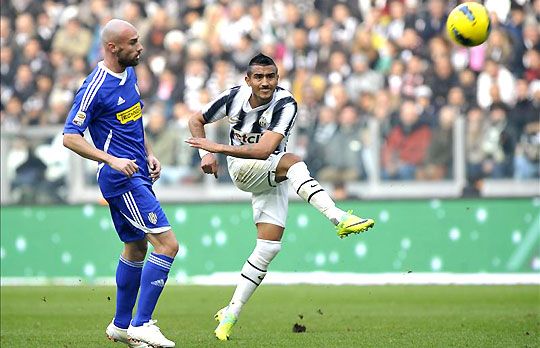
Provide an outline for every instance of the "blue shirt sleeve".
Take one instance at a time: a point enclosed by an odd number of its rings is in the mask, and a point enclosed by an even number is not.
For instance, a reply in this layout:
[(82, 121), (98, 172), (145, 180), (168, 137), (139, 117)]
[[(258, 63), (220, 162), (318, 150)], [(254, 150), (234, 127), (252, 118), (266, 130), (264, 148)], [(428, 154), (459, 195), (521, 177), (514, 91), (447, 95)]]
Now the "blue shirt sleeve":
[(88, 83), (85, 81), (75, 96), (72, 107), (67, 117), (64, 127), (63, 134), (78, 134), (82, 135), (90, 123), (97, 115), (99, 107), (99, 97), (98, 93), (99, 89), (91, 88), (93, 83)]

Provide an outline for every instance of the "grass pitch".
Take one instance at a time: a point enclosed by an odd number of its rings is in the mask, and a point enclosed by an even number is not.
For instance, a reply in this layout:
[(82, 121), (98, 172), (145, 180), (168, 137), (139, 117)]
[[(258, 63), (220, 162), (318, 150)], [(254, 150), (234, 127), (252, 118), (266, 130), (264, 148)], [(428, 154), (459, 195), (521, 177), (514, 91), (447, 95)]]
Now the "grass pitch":
[[(226, 304), (233, 291), (231, 287), (166, 286), (154, 317), (165, 335), (176, 342), (177, 347), (442, 347), (540, 347), (540, 290), (538, 286), (382, 286), (366, 287), (344, 286), (262, 286), (245, 308), (229, 342), (218, 342), (212, 334), (216, 324), (213, 319), (214, 312)], [(1, 288), (1, 347), (124, 347), (106, 340), (104, 331), (114, 312), (115, 291), (113, 287), (5, 287)], [(306, 332), (293, 333), (294, 324), (305, 326)]]

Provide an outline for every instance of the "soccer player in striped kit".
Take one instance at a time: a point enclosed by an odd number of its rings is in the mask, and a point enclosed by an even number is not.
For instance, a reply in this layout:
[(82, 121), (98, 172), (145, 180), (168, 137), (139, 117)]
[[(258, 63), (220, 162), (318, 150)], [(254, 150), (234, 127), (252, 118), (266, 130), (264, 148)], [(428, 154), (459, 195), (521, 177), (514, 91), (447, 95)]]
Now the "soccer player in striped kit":
[[(213, 153), (222, 153), (227, 155), (228, 168), (232, 179), (239, 189), (252, 193), (252, 204), (254, 221), (257, 229), (257, 242), (255, 248), (244, 265), (236, 289), (228, 306), (218, 311), (214, 318), (220, 323), (215, 330), (216, 337), (221, 340), (228, 339), (243, 306), (263, 280), (267, 272), (267, 267), (281, 249), (281, 241), (285, 226), (288, 206), (287, 179), (289, 179), (297, 194), (327, 217), (336, 226), (338, 237), (344, 237), (353, 233), (360, 233), (374, 226), (374, 220), (361, 218), (337, 208), (330, 196), (310, 174), (304, 162), (297, 155), (286, 152), (287, 140), (297, 116), (297, 104), (290, 92), (278, 86), (278, 72), (274, 61), (269, 57), (258, 53), (249, 63), (245, 80), (247, 85), (234, 87), (227, 90), (210, 103), (205, 108), (191, 117), (189, 124), (192, 135), (186, 142), (200, 151), (202, 172), (217, 176), (217, 162)], [(229, 145), (215, 143), (205, 137), (204, 125), (218, 120), (227, 117), (230, 123), (230, 140)]]
[[(115, 317), (106, 329), (107, 338), (126, 344), (131, 347), (174, 347), (175, 343), (167, 339), (160, 331), (151, 317), (168, 277), (169, 270), (178, 251), (178, 243), (167, 219), (152, 189), (153, 182), (159, 178), (161, 166), (145, 139), (142, 118), (142, 103), (133, 66), (138, 64), (143, 47), (139, 41), (138, 32), (130, 23), (114, 18), (103, 27), (101, 38), (105, 57), (85, 80), (77, 93), (64, 127), (64, 145), (83, 157), (98, 162), (97, 178), (102, 195), (108, 202), (113, 222), (120, 239), (124, 242), (124, 250), (120, 256), (116, 273), (117, 293)], [(85, 140), (82, 133), (88, 128), (95, 147)], [(148, 241), (155, 247), (144, 263)], [(132, 319), (132, 313), (138, 294), (139, 298), (136, 314)]]

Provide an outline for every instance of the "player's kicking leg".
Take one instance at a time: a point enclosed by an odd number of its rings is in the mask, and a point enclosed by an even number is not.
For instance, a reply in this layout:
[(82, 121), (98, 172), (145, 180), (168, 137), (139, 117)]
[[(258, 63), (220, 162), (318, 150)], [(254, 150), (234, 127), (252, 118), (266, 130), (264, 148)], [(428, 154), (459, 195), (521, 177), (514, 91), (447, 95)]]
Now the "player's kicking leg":
[(284, 173), (286, 168), (286, 176), (291, 182), (298, 195), (313, 206), (327, 217), (336, 226), (337, 234), (341, 239), (351, 234), (356, 234), (364, 232), (375, 225), (374, 219), (368, 218), (362, 218), (352, 214), (352, 211), (346, 212), (336, 207), (335, 203), (328, 194), (322, 187), (316, 179), (312, 178), (304, 162), (302, 162), (298, 156), (291, 154), (286, 154), (279, 163), (278, 172)]

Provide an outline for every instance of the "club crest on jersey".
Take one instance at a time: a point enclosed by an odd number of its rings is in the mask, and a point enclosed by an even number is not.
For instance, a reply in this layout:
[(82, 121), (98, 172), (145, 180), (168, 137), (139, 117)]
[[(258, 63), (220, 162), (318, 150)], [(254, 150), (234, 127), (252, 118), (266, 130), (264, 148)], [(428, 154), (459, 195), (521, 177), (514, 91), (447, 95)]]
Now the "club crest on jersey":
[(154, 212), (151, 212), (148, 214), (148, 218), (149, 220), (152, 224), (156, 224), (157, 220), (157, 216)]
[(134, 121), (138, 119), (142, 116), (142, 111), (140, 103), (139, 102), (127, 109), (115, 114), (117, 118), (121, 123), (121, 124), (125, 124), (130, 121)]
[(82, 111), (78, 111), (73, 119), (72, 123), (78, 126), (82, 126), (86, 118), (86, 113)]
[(237, 115), (233, 115), (228, 117), (228, 120), (230, 124), (235, 124), (239, 122), (239, 116)]
[(266, 116), (263, 112), (263, 114), (259, 119), (259, 121), (258, 121), (261, 128), (267, 128), (268, 126), (268, 119), (264, 116)]

